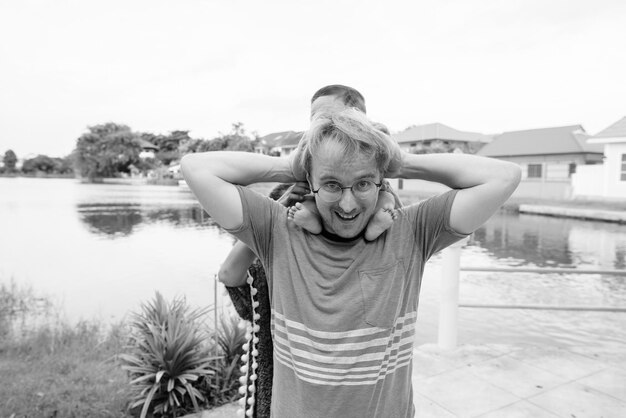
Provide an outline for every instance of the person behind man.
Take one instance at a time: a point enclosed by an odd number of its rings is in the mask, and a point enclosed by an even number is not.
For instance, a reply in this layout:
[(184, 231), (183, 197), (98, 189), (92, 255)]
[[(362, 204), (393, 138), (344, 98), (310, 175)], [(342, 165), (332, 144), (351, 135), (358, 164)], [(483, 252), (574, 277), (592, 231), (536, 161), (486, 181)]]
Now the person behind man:
[[(271, 298), (274, 351), (274, 377), (271, 409), (273, 417), (413, 417), (411, 377), (412, 354), (419, 292), (424, 264), (431, 255), (470, 233), (484, 223), (511, 194), (519, 183), (520, 171), (516, 164), (471, 155), (445, 154), (412, 155), (402, 152), (394, 141), (373, 126), (363, 113), (350, 109), (314, 119), (297, 153), (290, 160), (250, 153), (214, 152), (186, 155), (182, 161), (183, 175), (201, 204), (217, 223), (249, 246), (259, 257), (265, 269)], [(375, 211), (379, 189), (384, 177), (425, 179), (448, 185), (452, 190), (420, 203), (401, 208), (396, 219), (385, 234), (373, 241), (363, 239), (363, 232)], [(308, 180), (323, 224), (322, 234), (313, 235), (297, 227), (287, 219), (287, 208), (242, 186), (258, 182), (292, 182)]]

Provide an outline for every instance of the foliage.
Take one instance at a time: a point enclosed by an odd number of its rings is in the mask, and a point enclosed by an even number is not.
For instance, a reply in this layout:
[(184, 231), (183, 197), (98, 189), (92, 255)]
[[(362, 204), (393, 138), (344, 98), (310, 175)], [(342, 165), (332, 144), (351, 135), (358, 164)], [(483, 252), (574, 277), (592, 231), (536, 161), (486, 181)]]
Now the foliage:
[(224, 149), (235, 151), (239, 151), (254, 152), (254, 139), (247, 135), (243, 123), (237, 122), (232, 124), (231, 132), (227, 134), (222, 134), (218, 137), (212, 140), (211, 142), (216, 141), (215, 146), (220, 146)]
[(217, 341), (226, 362), (229, 363), (234, 359), (239, 359), (243, 353), (242, 345), (246, 342), (246, 334), (245, 330), (239, 326), (239, 320), (238, 316), (230, 315), (222, 315), (220, 322), (220, 326), (217, 333)]
[(435, 139), (426, 143), (420, 142), (411, 148), (410, 152), (414, 154), (446, 153), (457, 153), (474, 154), (480, 150), (484, 144), (479, 142), (450, 142), (439, 139)]
[(4, 167), (4, 171), (11, 173), (15, 171), (16, 169), (17, 157), (14, 151), (10, 149), (5, 152), (3, 159)]
[(71, 155), (64, 158), (55, 158), (40, 154), (33, 158), (25, 160), (22, 166), (22, 172), (26, 174), (41, 172), (48, 174), (69, 174), (73, 172)]
[(114, 177), (122, 173), (129, 173), (132, 165), (137, 166), (141, 161), (139, 155), (143, 149), (138, 141), (139, 135), (132, 132), (128, 126), (111, 123), (101, 125), (91, 126), (88, 132), (79, 137), (74, 151), (75, 167), (79, 174), (92, 180), (97, 177)]
[(204, 403), (207, 399), (198, 389), (203, 383), (206, 377), (215, 373), (210, 367), (210, 363), (216, 358), (208, 356), (209, 350), (203, 342), (206, 338), (200, 333), (199, 319), (207, 312), (203, 310), (191, 310), (184, 299), (178, 298), (168, 304), (158, 291), (153, 301), (142, 305), (142, 312), (133, 314), (131, 326), (132, 332), (131, 337), (133, 345), (129, 347), (130, 353), (119, 355), (123, 368), (129, 372), (131, 379), (131, 409), (142, 407), (141, 412), (142, 418), (150, 411), (155, 415), (174, 416), (179, 412), (189, 412), (191, 405), (198, 412), (199, 402)]
[(238, 326), (240, 320), (238, 316), (230, 315), (222, 315), (216, 335), (217, 346), (221, 354), (218, 360), (211, 365), (215, 373), (211, 379), (204, 380), (205, 388), (210, 404), (214, 406), (232, 402), (240, 396), (238, 390), (240, 385), (239, 378), (241, 376), (240, 367), (240, 359), (243, 352), (242, 346), (246, 341), (245, 334), (245, 330)]
[(96, 322), (80, 322), (74, 326), (64, 322), (52, 321), (11, 338), (0, 338), (0, 374), (2, 381), (0, 388), (0, 401), (3, 416), (30, 417), (126, 417), (125, 409), (128, 402), (128, 396), (124, 388), (125, 376), (112, 359), (119, 353), (123, 342), (127, 337), (124, 327), (119, 323), (108, 328)]
[(158, 149), (154, 157), (163, 165), (167, 166), (174, 161), (178, 161), (181, 157), (180, 146), (184, 143), (192, 140), (187, 131), (176, 130), (167, 135), (157, 135), (149, 133), (142, 133), (141, 138), (155, 145)]
[(232, 131), (226, 134), (222, 134), (210, 140), (191, 139), (181, 142), (180, 150), (180, 154), (183, 155), (188, 153), (226, 150), (233, 151), (237, 151), (254, 152), (254, 144), (257, 139), (255, 134), (254, 138), (247, 134), (242, 122), (232, 123)]
[(49, 314), (52, 306), (50, 302), (46, 299), (36, 295), (30, 287), (19, 287), (14, 280), (11, 280), (8, 285), (4, 283), (0, 284), (0, 341), (10, 337), (15, 326), (25, 322), (29, 319), (33, 319), (40, 316)]

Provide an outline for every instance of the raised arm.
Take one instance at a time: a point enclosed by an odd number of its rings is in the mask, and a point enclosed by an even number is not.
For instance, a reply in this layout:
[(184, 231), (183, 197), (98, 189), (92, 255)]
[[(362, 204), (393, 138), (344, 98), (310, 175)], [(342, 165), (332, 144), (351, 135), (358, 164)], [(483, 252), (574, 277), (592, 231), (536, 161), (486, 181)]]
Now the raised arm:
[(455, 189), (460, 189), (456, 196), (451, 209), (450, 220), (450, 226), (459, 233), (471, 233), (485, 222), (511, 195), (519, 183), (521, 175), (521, 170), (517, 164), (501, 160), (465, 154), (415, 154), (403, 153), (399, 170), (390, 176), (399, 178), (420, 179), (438, 182)]
[(241, 200), (234, 185), (246, 185), (258, 182), (291, 182), (295, 181), (291, 168), (290, 160), (284, 158), (267, 156), (253, 153), (221, 151), (190, 154), (185, 155), (181, 161), (181, 170), (188, 185), (202, 206), (213, 219), (221, 226), (225, 228), (235, 228), (240, 226), (243, 220)]

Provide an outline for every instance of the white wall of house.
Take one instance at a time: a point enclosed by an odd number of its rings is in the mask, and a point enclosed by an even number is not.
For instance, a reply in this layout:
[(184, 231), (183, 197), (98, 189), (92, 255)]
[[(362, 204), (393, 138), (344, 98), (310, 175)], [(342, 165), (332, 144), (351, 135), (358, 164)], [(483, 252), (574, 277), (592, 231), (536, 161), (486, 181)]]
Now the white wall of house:
[(451, 189), (439, 183), (424, 180), (414, 179), (388, 179), (389, 183), (394, 189), (399, 190), (408, 190), (422, 193), (424, 196), (428, 196), (440, 194)]
[(623, 165), (622, 155), (626, 155), (626, 141), (619, 143), (605, 143), (605, 161), (603, 165), (585, 166), (579, 166), (577, 172), (572, 178), (573, 192), (575, 196), (581, 196), (617, 198), (626, 199), (626, 179), (622, 180), (622, 172), (626, 169)]
[(609, 143), (605, 144), (605, 164), (606, 168), (604, 181), (605, 185), (605, 195), (611, 197), (618, 197), (626, 199), (626, 180), (621, 180), (623, 170), (622, 161), (622, 155), (626, 155), (626, 141), (619, 143)]
[(144, 151), (140, 152), (139, 157), (142, 159), (154, 159), (155, 157), (155, 152), (151, 150), (142, 150)]
[(566, 200), (572, 198), (572, 187), (570, 181), (556, 180), (549, 180), (545, 179), (541, 181), (532, 181), (523, 179), (513, 194), (513, 197), (527, 198), (556, 199)]
[(573, 196), (603, 196), (605, 187), (604, 188), (605, 164), (597, 164), (595, 165), (588, 165), (578, 166), (576, 172), (572, 176), (572, 189)]
[[(570, 199), (572, 195), (572, 187), (569, 181), (556, 180), (558, 181), (542, 180), (544, 181), (522, 181), (514, 193), (513, 197), (541, 198), (548, 199), (561, 199), (563, 200)], [(407, 190), (419, 192), (426, 196), (440, 194), (450, 189), (442, 184), (422, 180), (412, 179), (402, 179), (402, 187), (399, 186), (400, 181), (397, 179), (389, 179), (391, 186), (398, 190)]]

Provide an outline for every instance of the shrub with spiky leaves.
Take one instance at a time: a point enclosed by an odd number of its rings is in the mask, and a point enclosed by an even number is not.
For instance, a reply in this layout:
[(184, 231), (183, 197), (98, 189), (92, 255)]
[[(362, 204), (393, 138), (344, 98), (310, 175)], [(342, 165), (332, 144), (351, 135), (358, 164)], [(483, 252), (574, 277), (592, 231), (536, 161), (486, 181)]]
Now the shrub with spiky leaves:
[(184, 298), (175, 298), (169, 305), (158, 291), (151, 302), (142, 304), (141, 312), (132, 314), (131, 327), (131, 345), (128, 353), (119, 356), (123, 369), (129, 372), (132, 398), (130, 406), (131, 411), (142, 407), (140, 417), (144, 418), (149, 412), (156, 416), (175, 416), (179, 413), (188, 413), (193, 409), (198, 413), (200, 405), (205, 405), (206, 397), (197, 389), (203, 386), (203, 381), (206, 377), (215, 374), (210, 365), (217, 358), (209, 356), (209, 349), (206, 344), (207, 337), (201, 333), (200, 318), (207, 313), (206, 309), (190, 309)]
[(204, 381), (207, 395), (211, 404), (215, 406), (227, 403), (232, 402), (241, 396), (238, 391), (240, 385), (239, 378), (241, 376), (240, 367), (240, 359), (243, 352), (242, 346), (246, 341), (246, 329), (239, 326), (240, 320), (237, 315), (223, 314), (220, 319), (217, 331), (214, 336), (219, 350), (220, 356), (210, 367), (216, 372), (212, 377)]

